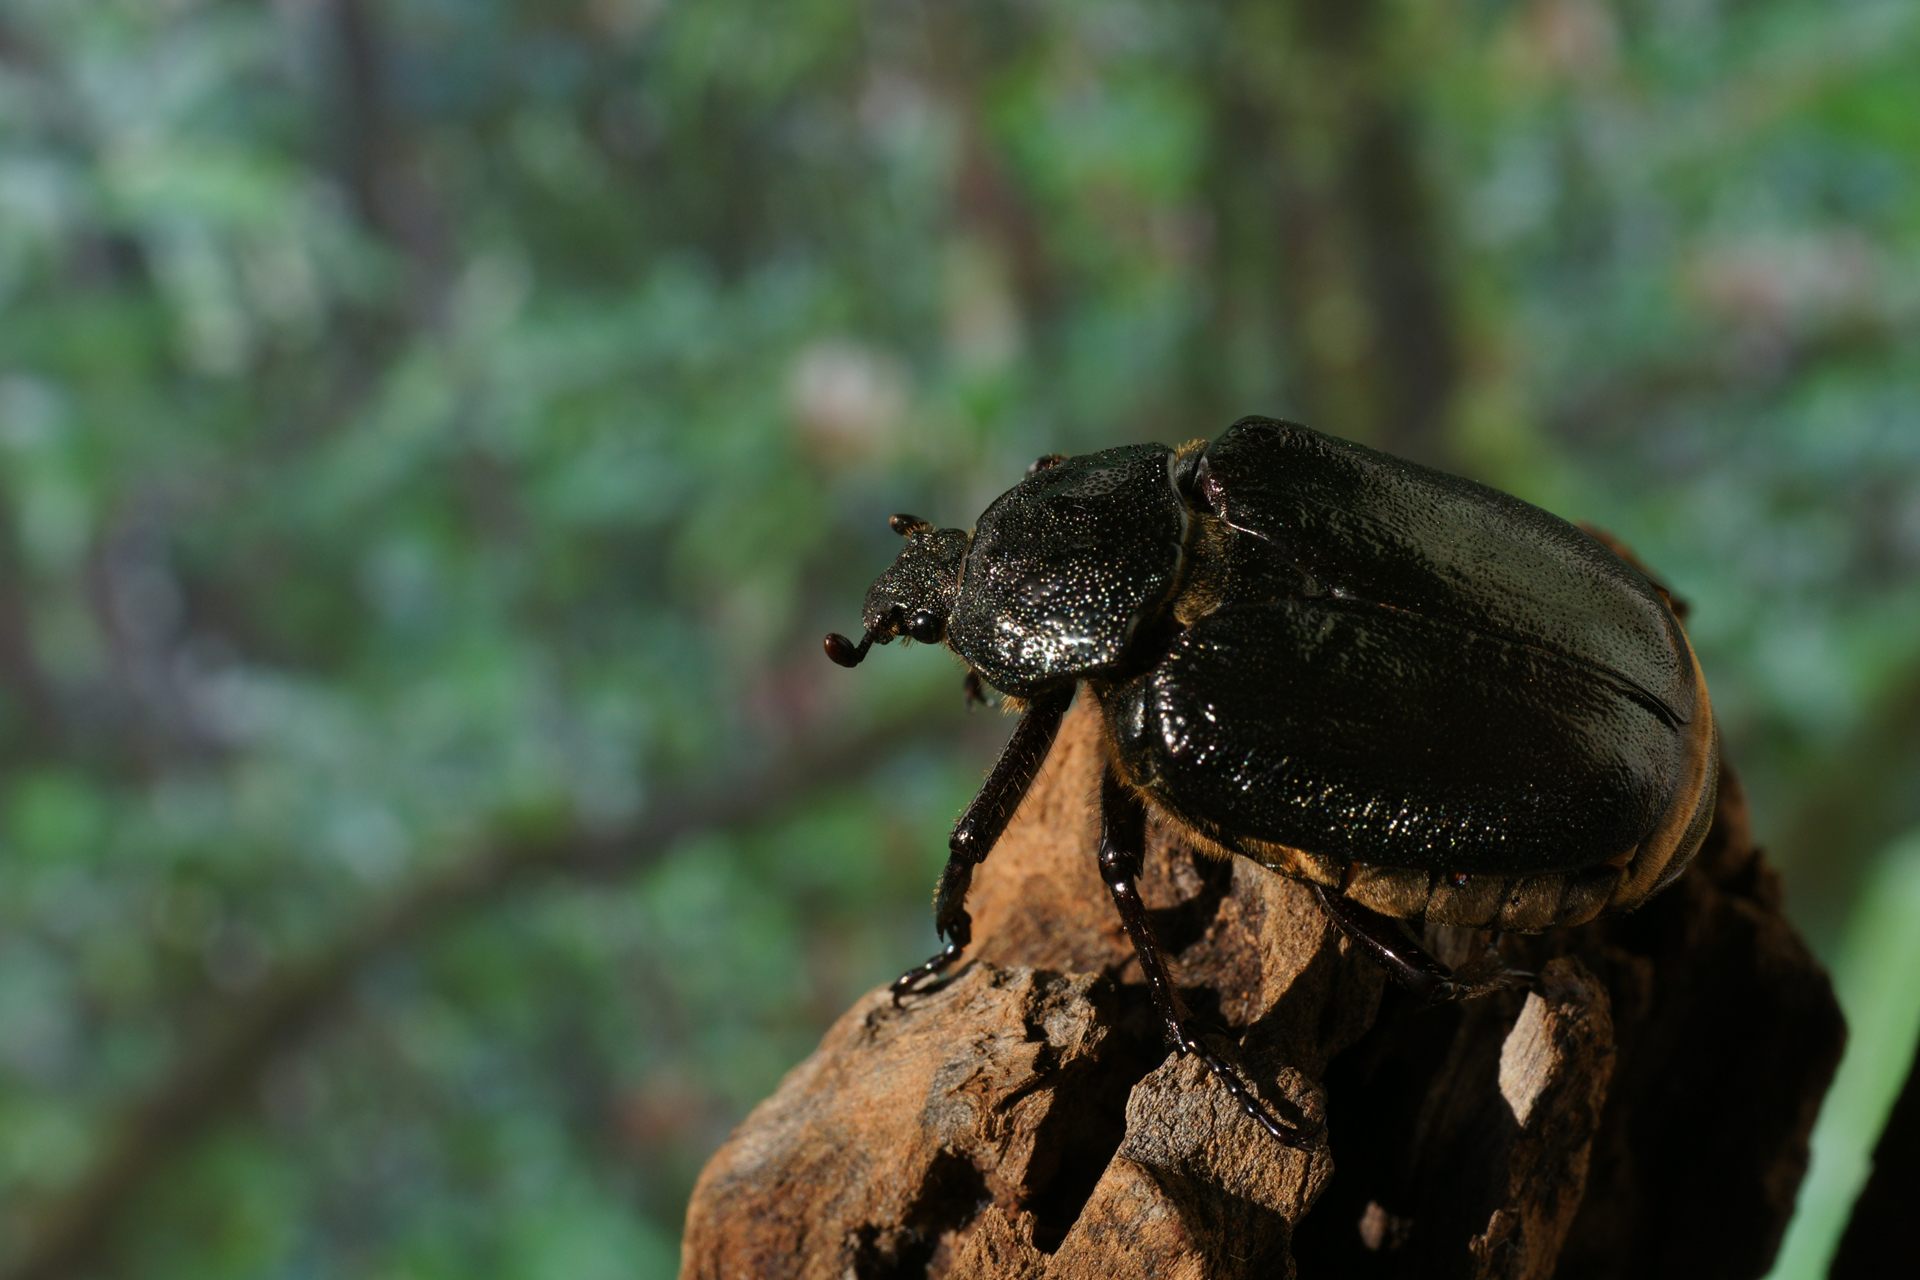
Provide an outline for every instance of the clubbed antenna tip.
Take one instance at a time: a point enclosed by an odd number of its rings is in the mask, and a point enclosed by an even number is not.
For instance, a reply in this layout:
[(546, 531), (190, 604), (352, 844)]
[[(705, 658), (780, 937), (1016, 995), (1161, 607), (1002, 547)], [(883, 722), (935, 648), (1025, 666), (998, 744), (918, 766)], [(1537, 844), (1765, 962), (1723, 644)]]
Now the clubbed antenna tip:
[(873, 635), (869, 630), (857, 645), (840, 633), (830, 633), (825, 637), (824, 646), (827, 656), (838, 665), (849, 668), (858, 666), (865, 657), (873, 642)]

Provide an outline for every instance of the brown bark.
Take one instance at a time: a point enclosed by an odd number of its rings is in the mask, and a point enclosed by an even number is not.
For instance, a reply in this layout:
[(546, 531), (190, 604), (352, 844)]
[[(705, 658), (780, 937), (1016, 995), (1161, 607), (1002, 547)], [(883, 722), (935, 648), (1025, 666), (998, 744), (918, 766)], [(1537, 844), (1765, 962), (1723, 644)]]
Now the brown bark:
[[(975, 877), (972, 961), (945, 988), (894, 1007), (882, 989), (862, 999), (712, 1159), (689, 1205), (682, 1276), (1205, 1277), (1268, 1276), (1759, 1276), (1776, 1248), (1806, 1159), (1806, 1137), (1844, 1036), (1826, 978), (1778, 911), (1776, 880), (1749, 839), (1739, 785), (1726, 775), (1715, 830), (1692, 870), (1641, 913), (1506, 944), (1506, 957), (1539, 973), (1533, 988), (1432, 1010), (1414, 1005), (1327, 923), (1305, 887), (1245, 861), (1200, 861), (1156, 820), (1142, 889), (1186, 999), (1203, 1025), (1230, 1028), (1212, 1041), (1283, 1120), (1317, 1134), (1304, 1150), (1286, 1150), (1255, 1127), (1195, 1059), (1167, 1058), (1138, 969), (1095, 869), (1094, 787), (1101, 753), (1098, 718), (1084, 703), (1070, 716), (1046, 768), (1000, 846)], [(1460, 931), (1430, 930), (1429, 942), (1456, 962), (1484, 943)]]

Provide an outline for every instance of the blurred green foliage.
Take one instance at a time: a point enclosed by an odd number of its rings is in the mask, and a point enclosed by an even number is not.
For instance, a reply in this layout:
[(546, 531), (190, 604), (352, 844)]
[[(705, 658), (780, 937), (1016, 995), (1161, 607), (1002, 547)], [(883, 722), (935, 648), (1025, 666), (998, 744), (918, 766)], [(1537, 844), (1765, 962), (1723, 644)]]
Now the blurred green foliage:
[[(669, 1275), (685, 1196), (704, 1156), (850, 1000), (929, 948), (924, 908), (943, 837), (1003, 729), (961, 711), (952, 663), (890, 650), (852, 677), (821, 659), (818, 635), (851, 626), (899, 509), (963, 525), (1037, 453), (1214, 434), (1242, 412), (1274, 413), (1450, 466), (1622, 535), (1684, 598), (1735, 761), (1809, 937), (1832, 952), (1876, 857), (1920, 821), (1920, 114), (1911, 109), (1920, 15), (1909, 3), (1676, 0), (1473, 2), (925, 0), (276, 0), (5, 0), (0, 35), (0, 1265), (29, 1257), (73, 1189), (108, 1186), (99, 1255), (125, 1276)], [(292, 976), (345, 954), (330, 997), (272, 1036), (164, 1143), (132, 1143), (128, 1115)], [(341, 946), (421, 884), (516, 838), (634, 850), (618, 875), (519, 877), (357, 954)], [(800, 797), (655, 847), (647, 833), (687, 795), (842, 758)]]

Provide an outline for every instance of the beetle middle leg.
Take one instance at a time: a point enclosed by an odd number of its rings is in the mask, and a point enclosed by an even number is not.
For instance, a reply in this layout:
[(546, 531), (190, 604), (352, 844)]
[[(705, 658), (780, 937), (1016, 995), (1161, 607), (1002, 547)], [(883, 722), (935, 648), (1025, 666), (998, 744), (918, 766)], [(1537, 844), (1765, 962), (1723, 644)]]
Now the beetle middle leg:
[(1224, 1060), (1187, 1030), (1182, 1006), (1161, 956), (1137, 888), (1137, 878), (1143, 869), (1145, 845), (1145, 807), (1140, 799), (1120, 783), (1110, 768), (1103, 770), (1101, 789), (1101, 831), (1099, 860), (1101, 873), (1132, 942), (1172, 1049), (1198, 1056), (1248, 1115), (1284, 1146), (1304, 1148), (1303, 1137), (1273, 1116)]
[(971, 919), (964, 905), (974, 867), (984, 860), (998, 841), (1047, 757), (1074, 692), (1071, 684), (1061, 692), (1033, 697), (983, 786), (956, 823), (949, 840), (949, 858), (937, 888), (934, 907), (937, 934), (947, 942), (940, 952), (900, 976), (890, 987), (894, 1003), (955, 963), (971, 940)]
[(1477, 960), (1457, 971), (1447, 967), (1417, 944), (1396, 922), (1325, 886), (1313, 883), (1312, 888), (1322, 909), (1340, 930), (1379, 963), (1398, 984), (1428, 1004), (1477, 996), (1533, 980), (1533, 974), (1501, 968), (1497, 961), (1497, 934), (1490, 955), (1496, 958), (1491, 966), (1481, 967)]

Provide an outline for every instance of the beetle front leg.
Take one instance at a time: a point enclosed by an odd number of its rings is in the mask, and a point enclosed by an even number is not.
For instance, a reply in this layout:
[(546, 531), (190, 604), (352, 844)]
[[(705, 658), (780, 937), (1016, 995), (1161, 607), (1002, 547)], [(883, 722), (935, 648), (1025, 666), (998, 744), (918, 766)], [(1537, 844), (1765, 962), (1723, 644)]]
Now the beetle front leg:
[(984, 860), (1001, 837), (1048, 754), (1073, 695), (1071, 685), (1063, 691), (1032, 699), (987, 780), (956, 823), (949, 841), (949, 858), (939, 882), (934, 901), (936, 931), (947, 942), (940, 952), (904, 974), (891, 985), (894, 1003), (955, 963), (971, 940), (971, 920), (964, 904), (974, 867)]
[(1137, 878), (1143, 869), (1145, 845), (1145, 807), (1140, 799), (1120, 783), (1110, 768), (1103, 771), (1101, 790), (1101, 833), (1099, 859), (1101, 873), (1132, 942), (1172, 1049), (1198, 1056), (1248, 1115), (1284, 1146), (1305, 1149), (1303, 1135), (1288, 1128), (1272, 1115), (1226, 1062), (1186, 1029), (1182, 1005), (1161, 956), (1137, 888)]

